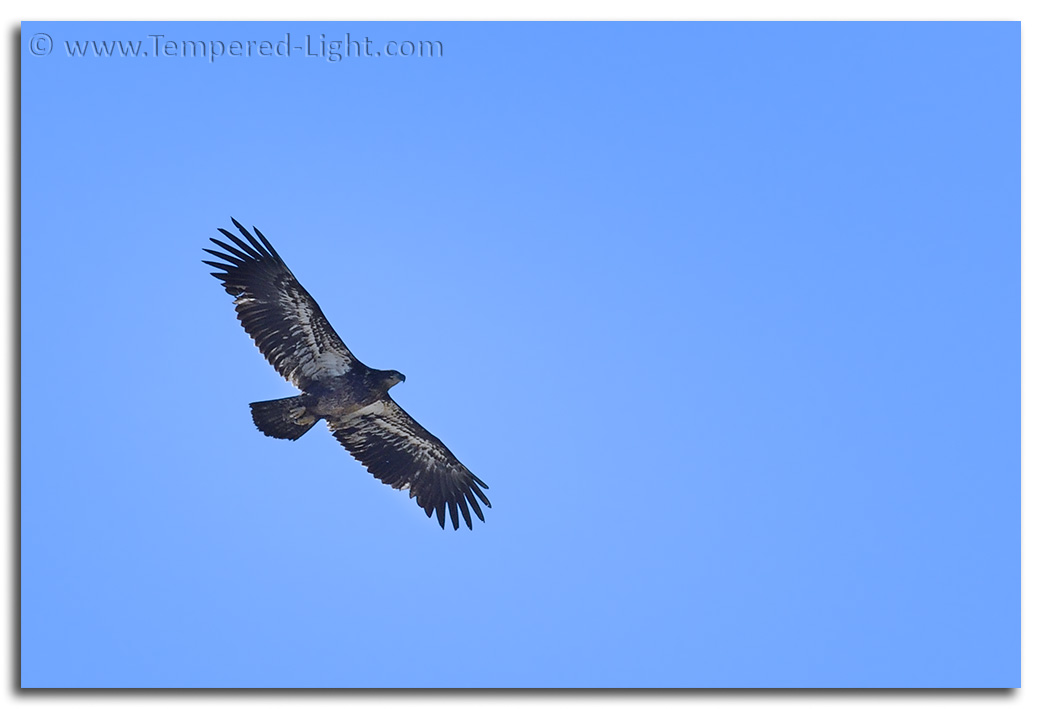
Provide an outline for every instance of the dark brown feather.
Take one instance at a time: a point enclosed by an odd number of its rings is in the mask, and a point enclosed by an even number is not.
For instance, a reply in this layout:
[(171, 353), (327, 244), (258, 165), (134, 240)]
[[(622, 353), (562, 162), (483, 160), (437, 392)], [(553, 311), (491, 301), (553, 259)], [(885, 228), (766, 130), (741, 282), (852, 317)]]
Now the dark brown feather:
[(329, 427), (339, 442), (377, 478), (397, 489), (407, 489), (429, 516), (436, 511), (440, 525), (445, 527), (446, 507), (454, 529), (458, 529), (460, 511), (467, 527), (472, 528), (471, 509), (481, 521), (485, 520), (477, 499), (490, 508), (490, 503), (482, 490), (489, 487), (468, 470), (440, 440), (423, 427), (387, 395), (380, 400), (347, 417), (328, 420)]

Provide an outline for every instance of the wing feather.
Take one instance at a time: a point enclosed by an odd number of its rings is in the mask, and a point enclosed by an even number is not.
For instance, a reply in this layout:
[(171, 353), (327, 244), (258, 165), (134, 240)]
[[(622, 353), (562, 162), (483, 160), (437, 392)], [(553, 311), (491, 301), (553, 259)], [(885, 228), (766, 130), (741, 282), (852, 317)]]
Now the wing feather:
[(492, 508), (483, 490), (489, 487), (468, 470), (441, 441), (418, 423), (386, 394), (380, 399), (349, 416), (328, 420), (328, 426), (337, 440), (378, 479), (396, 489), (407, 489), (428, 516), (436, 513), (440, 526), (445, 527), (446, 507), (454, 529), (458, 529), (460, 513), (468, 528), (472, 528), (471, 509), (482, 522), (484, 517), (477, 500)]
[(203, 249), (224, 262), (204, 261), (207, 265), (224, 270), (212, 274), (235, 299), (235, 306), (240, 322), (268, 361), (285, 378), (302, 390), (312, 382), (343, 375), (359, 364), (329, 323), (316, 302), (297, 280), (267, 239), (257, 229), (255, 236), (233, 219), (241, 238), (224, 229), (219, 230), (233, 245), (217, 239), (210, 240), (224, 251)]

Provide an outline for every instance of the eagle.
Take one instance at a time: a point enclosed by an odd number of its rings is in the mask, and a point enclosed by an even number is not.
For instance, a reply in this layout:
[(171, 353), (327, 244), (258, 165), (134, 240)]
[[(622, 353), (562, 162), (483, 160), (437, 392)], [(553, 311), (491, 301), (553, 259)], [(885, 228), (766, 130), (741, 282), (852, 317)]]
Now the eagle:
[(323, 419), (336, 440), (376, 478), (395, 489), (407, 490), (429, 517), (436, 512), (439, 524), (445, 528), (446, 509), (454, 529), (459, 529), (459, 516), (472, 530), (472, 512), (484, 522), (480, 503), (492, 508), (483, 490), (489, 487), (465, 467), (442, 442), (418, 423), (389, 396), (389, 389), (407, 378), (398, 371), (371, 369), (356, 358), (334, 330), (311, 295), (302, 286), (267, 239), (255, 226), (253, 235), (233, 218), (240, 237), (225, 229), (217, 229), (228, 241), (209, 239), (222, 250), (202, 249), (222, 261), (202, 261), (220, 271), (212, 273), (233, 298), (238, 320), (269, 363), (302, 393), (293, 397), (250, 403), (255, 426), (268, 437), (297, 440)]

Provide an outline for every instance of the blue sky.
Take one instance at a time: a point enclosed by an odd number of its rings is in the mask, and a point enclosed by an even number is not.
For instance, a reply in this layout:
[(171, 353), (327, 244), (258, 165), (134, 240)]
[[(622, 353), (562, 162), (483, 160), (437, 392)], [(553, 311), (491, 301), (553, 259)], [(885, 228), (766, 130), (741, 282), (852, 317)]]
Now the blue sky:
[[(1013, 686), (1020, 684), (1020, 27), (1017, 23), (392, 24), (370, 23), (22, 23), (22, 276), (21, 683), (28, 687), (105, 686), (641, 686), (758, 687)], [(236, 323), (231, 300), (208, 274), (202, 249), (231, 216), (263, 230), (362, 362), (408, 375), (394, 397), (487, 483), (493, 507), (474, 531), (443, 531), (403, 494), (378, 483), (320, 427), (292, 444), (256, 432), (246, 404), (293, 394)], [(254, 56), (155, 56), (153, 35), (183, 53), (185, 41), (241, 43)], [(75, 41), (138, 41), (148, 57), (70, 57)], [(442, 57), (387, 57), (403, 42), (440, 41)], [(383, 54), (330, 61), (345, 33)], [(291, 57), (258, 56), (290, 33)]]

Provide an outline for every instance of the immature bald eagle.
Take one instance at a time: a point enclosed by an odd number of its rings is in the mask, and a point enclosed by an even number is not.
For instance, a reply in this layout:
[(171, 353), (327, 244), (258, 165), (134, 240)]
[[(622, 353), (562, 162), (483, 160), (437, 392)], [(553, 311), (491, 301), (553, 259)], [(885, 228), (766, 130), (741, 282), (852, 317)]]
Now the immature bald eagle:
[(391, 399), (388, 389), (406, 378), (395, 370), (373, 370), (354, 357), (323, 315), (317, 303), (300, 284), (262, 233), (254, 227), (255, 236), (233, 219), (242, 239), (224, 229), (218, 230), (235, 245), (212, 239), (223, 251), (203, 250), (227, 263), (203, 261), (223, 272), (213, 274), (234, 298), (238, 318), (263, 355), (281, 375), (303, 392), (298, 396), (249, 404), (256, 427), (267, 436), (295, 441), (323, 418), (336, 439), (378, 479), (396, 489), (407, 489), (429, 518), (436, 511), (439, 523), (444, 529), (446, 506), (454, 528), (458, 530), (460, 513), (468, 528), (472, 528), (471, 510), (484, 522), (478, 500), (491, 507), (482, 489), (489, 487), (466, 468), (439, 439), (432, 435)]

